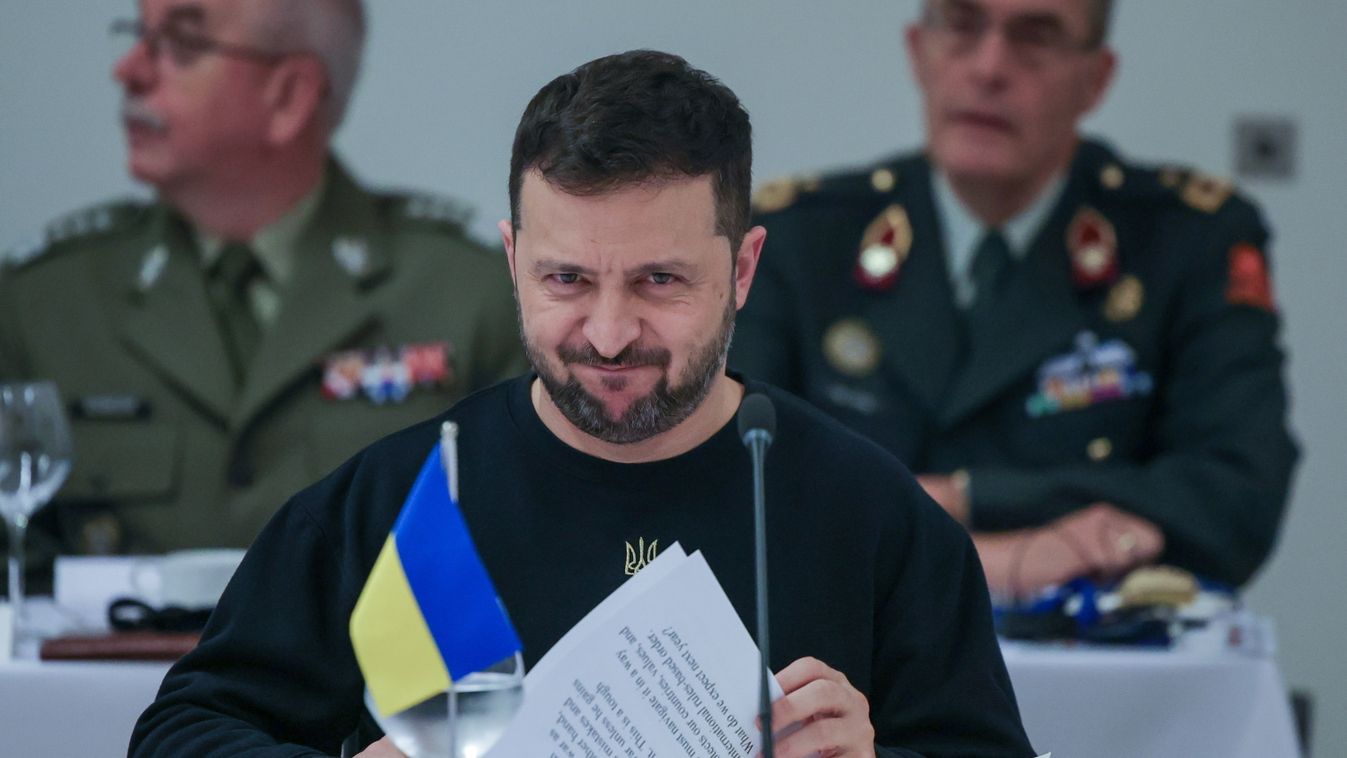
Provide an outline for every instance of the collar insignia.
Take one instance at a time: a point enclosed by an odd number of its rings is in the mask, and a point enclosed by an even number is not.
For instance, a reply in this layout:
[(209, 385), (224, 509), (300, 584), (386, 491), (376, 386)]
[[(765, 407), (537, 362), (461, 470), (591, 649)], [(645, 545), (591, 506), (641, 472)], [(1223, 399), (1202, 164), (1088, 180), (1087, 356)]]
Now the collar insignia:
[(1090, 289), (1116, 279), (1118, 272), (1117, 239), (1113, 225), (1099, 212), (1089, 207), (1082, 207), (1076, 214), (1067, 230), (1067, 246), (1070, 256), (1072, 282), (1079, 289)]
[(885, 209), (869, 224), (863, 235), (853, 275), (859, 285), (865, 289), (878, 292), (890, 290), (897, 281), (899, 270), (909, 254), (913, 238), (912, 228), (907, 213), (901, 205), (894, 204)]

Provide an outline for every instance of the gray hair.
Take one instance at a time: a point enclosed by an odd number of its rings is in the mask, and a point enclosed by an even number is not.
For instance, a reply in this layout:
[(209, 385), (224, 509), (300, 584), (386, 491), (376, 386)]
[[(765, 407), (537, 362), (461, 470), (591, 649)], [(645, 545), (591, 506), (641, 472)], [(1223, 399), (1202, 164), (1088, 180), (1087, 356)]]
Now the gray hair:
[(254, 33), (259, 43), (269, 49), (285, 52), (305, 52), (318, 56), (326, 71), (329, 89), (325, 114), (330, 128), (335, 130), (345, 116), (359, 72), (366, 32), (366, 18), (362, 0), (253, 0)]

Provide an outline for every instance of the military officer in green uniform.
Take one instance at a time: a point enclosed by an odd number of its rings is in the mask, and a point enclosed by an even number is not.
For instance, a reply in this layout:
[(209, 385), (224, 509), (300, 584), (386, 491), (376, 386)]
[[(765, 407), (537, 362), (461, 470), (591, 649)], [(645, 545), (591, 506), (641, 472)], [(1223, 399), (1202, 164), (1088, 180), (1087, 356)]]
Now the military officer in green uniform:
[(48, 549), (79, 552), (159, 551), (200, 546), (246, 546), (285, 499), (379, 437), (442, 411), (463, 395), (523, 369), (505, 257), (468, 241), (453, 204), (430, 196), (369, 192), (355, 181), (328, 149), (354, 83), (363, 37), (363, 10), (356, 0), (263, 3), (143, 1), (141, 20), (121, 24), (134, 43), (114, 71), (127, 96), (123, 110), (132, 174), (156, 188), (157, 203), (111, 203), (78, 212), (49, 226), (42, 242), (12, 259), (0, 278), (0, 379), (54, 379), (69, 406), (75, 442), (75, 465), (67, 484), (35, 524)]
[(927, 150), (847, 173), (771, 182), (756, 194), (758, 220), (769, 230), (761, 268), (739, 324), (731, 366), (794, 390), (894, 452), (918, 473), (932, 496), (973, 531), (992, 589), (1015, 595), (1080, 575), (1115, 576), (1139, 564), (1160, 561), (1240, 585), (1265, 561), (1275, 542), (1298, 450), (1288, 434), (1278, 316), (1268, 276), (1266, 229), (1256, 208), (1224, 183), (1181, 168), (1132, 166), (1103, 144), (1077, 137), (1077, 122), (1103, 98), (1116, 62), (1104, 42), (1109, 10), (1107, 0), (932, 0), (906, 36), (926, 112)]

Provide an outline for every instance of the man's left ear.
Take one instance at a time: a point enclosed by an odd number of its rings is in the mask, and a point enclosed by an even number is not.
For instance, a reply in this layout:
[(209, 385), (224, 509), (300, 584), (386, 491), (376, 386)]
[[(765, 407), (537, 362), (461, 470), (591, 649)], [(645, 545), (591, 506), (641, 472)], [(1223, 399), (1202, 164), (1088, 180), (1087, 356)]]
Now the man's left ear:
[(735, 286), (736, 308), (742, 308), (746, 302), (761, 254), (767, 233), (765, 228), (761, 226), (754, 226), (745, 234), (740, 246), (735, 255), (736, 268), (735, 273)]
[(301, 134), (318, 118), (328, 93), (326, 72), (321, 62), (313, 55), (293, 55), (277, 63), (263, 91), (264, 102), (272, 114), (267, 137), (274, 145), (283, 145), (292, 141)]

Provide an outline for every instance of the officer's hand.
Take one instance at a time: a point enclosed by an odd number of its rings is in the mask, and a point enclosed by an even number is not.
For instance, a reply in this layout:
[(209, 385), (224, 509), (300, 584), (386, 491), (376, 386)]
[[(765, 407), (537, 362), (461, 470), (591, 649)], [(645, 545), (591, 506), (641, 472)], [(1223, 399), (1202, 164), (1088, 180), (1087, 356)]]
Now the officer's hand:
[(365, 750), (358, 754), (355, 758), (406, 758), (406, 756), (394, 746), (390, 738), (386, 736), (376, 742), (369, 745)]
[(815, 755), (830, 757), (874, 757), (874, 730), (870, 722), (868, 701), (865, 696), (853, 687), (844, 675), (813, 658), (806, 657), (795, 661), (775, 675), (786, 694), (772, 705), (773, 729), (778, 735), (787, 727), (798, 723), (804, 725), (787, 737), (779, 737), (774, 746), (776, 758), (804, 758)]
[(1107, 503), (1096, 503), (1061, 518), (1048, 527), (1087, 565), (1085, 572), (1104, 579), (1114, 578), (1138, 566), (1153, 562), (1164, 549), (1164, 537), (1161, 531), (1151, 522), (1118, 509)]
[(918, 482), (932, 499), (960, 524), (968, 525), (970, 516), (968, 498), (967, 474), (955, 475), (922, 474), (916, 477)]

